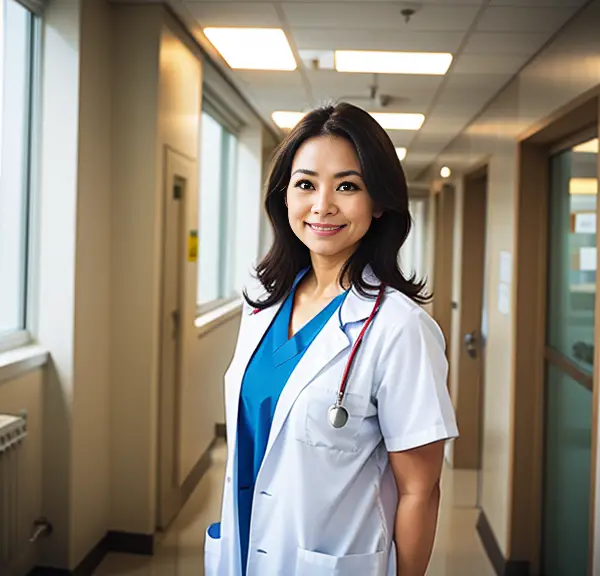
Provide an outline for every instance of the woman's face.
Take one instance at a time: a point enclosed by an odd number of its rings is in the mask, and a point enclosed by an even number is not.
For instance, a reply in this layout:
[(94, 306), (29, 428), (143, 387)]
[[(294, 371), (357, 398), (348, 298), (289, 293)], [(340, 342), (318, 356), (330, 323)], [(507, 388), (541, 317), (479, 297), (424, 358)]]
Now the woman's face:
[(313, 256), (348, 258), (356, 249), (360, 241), (368, 231), (373, 217), (379, 217), (381, 213), (374, 213), (374, 206), (362, 177), (360, 164), (354, 146), (344, 138), (323, 136), (310, 139), (303, 143), (294, 157), (286, 199), (289, 223), (296, 236), (308, 247)]

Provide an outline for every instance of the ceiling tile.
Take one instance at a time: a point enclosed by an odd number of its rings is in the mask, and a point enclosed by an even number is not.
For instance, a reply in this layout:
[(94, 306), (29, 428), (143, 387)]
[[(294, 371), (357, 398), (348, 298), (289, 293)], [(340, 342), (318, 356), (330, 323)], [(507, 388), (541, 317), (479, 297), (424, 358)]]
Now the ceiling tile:
[(479, 74), (483, 73), (504, 74), (516, 74), (521, 67), (529, 60), (529, 55), (497, 55), (463, 54), (456, 60), (452, 68), (452, 74)]
[(292, 34), (299, 49), (330, 50), (336, 49), (359, 50), (384, 50), (448, 52), (453, 53), (457, 51), (464, 37), (464, 32), (400, 32), (396, 30), (378, 29), (370, 29), (354, 30), (351, 35), (344, 29), (309, 27), (311, 28), (292, 28)]
[(492, 7), (487, 9), (477, 25), (478, 31), (530, 32), (537, 33), (546, 32), (556, 32), (574, 13), (576, 9), (572, 7), (548, 8), (527, 8), (505, 7)]
[(579, 7), (584, 5), (588, 0), (491, 0), (490, 6), (495, 7), (495, 6), (508, 7)]
[(242, 26), (257, 27), (281, 27), (281, 23), (273, 4), (264, 2), (190, 2), (186, 5), (192, 17), (198, 20), (199, 24), (203, 27), (213, 26), (218, 27), (238, 27)]
[(400, 13), (401, 7), (393, 2), (366, 3), (350, 2), (322, 2), (311, 4), (309, 9), (299, 2), (281, 4), (289, 23), (293, 27), (316, 27), (335, 28), (345, 30), (350, 35), (349, 30), (382, 29), (395, 30), (399, 33), (405, 32), (430, 31), (467, 31), (474, 20), (478, 10), (478, 6), (465, 6), (425, 5), (413, 18), (409, 23), (405, 23), (404, 18)]
[(535, 33), (486, 32), (474, 32), (469, 38), (463, 52), (466, 54), (474, 53), (479, 54), (521, 54), (530, 56), (536, 53), (550, 37), (551, 32)]

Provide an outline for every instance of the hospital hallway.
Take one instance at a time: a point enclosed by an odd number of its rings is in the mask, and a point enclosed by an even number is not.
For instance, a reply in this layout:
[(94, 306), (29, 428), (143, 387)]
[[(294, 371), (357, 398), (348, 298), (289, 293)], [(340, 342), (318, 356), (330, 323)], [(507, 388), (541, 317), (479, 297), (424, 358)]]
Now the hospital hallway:
[[(211, 466), (186, 504), (167, 532), (163, 536), (153, 557), (115, 553), (110, 553), (95, 572), (93, 576), (203, 576), (203, 546), (206, 528), (219, 517), (222, 484), (224, 479), (226, 445), (220, 440), (213, 449)], [(442, 496), (436, 541), (427, 576), (494, 576), (495, 572), (485, 553), (475, 527), (479, 512), (476, 507), (477, 489), (477, 473), (473, 471), (455, 470), (445, 467), (442, 477)]]
[[(437, 486), (437, 464), (443, 458), (441, 513), (428, 576), (600, 576), (600, 319), (598, 203), (600, 114), (600, 0), (0, 0), (0, 576), (238, 576), (231, 529), (239, 528), (239, 551), (255, 576), (372, 576), (387, 559), (378, 549), (393, 518), (400, 485), (410, 529)], [(227, 462), (223, 531), (206, 529), (220, 520), (227, 433), (238, 455)], [(344, 260), (348, 278), (335, 276)], [(321, 263), (337, 263), (323, 277)]]

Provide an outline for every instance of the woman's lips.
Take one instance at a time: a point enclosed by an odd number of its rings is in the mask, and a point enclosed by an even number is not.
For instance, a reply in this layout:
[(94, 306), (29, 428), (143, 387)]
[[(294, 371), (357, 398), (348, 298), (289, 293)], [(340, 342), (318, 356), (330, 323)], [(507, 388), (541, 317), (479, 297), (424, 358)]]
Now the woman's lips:
[(316, 224), (306, 223), (307, 227), (314, 233), (318, 236), (325, 237), (332, 236), (336, 234), (342, 230), (346, 225), (336, 225), (320, 224)]

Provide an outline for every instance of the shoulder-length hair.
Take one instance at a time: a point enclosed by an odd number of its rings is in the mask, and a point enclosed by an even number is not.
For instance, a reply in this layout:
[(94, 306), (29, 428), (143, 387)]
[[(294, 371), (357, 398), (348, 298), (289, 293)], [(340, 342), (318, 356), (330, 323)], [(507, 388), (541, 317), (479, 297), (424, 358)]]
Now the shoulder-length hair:
[(299, 272), (311, 265), (309, 249), (299, 240), (290, 227), (285, 200), (295, 154), (304, 142), (314, 137), (325, 136), (344, 138), (354, 146), (361, 166), (363, 180), (377, 210), (383, 213), (381, 217), (373, 220), (369, 229), (354, 253), (345, 264), (340, 274), (340, 283), (346, 278), (363, 297), (370, 297), (377, 287), (369, 285), (363, 272), (369, 264), (375, 276), (384, 284), (400, 291), (419, 304), (429, 302), (430, 296), (424, 293), (425, 283), (417, 280), (414, 274), (408, 278), (403, 275), (398, 262), (399, 251), (409, 234), (411, 226), (406, 178), (393, 144), (386, 132), (369, 113), (347, 102), (318, 108), (305, 115), (278, 147), (272, 160), (266, 185), (265, 208), (272, 225), (274, 238), (270, 250), (256, 268), (256, 276), (266, 291), (267, 298), (254, 302), (245, 291), (243, 295), (250, 306), (261, 310), (280, 302), (288, 295)]

